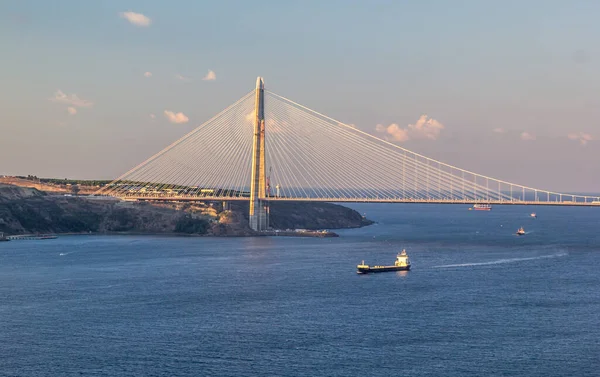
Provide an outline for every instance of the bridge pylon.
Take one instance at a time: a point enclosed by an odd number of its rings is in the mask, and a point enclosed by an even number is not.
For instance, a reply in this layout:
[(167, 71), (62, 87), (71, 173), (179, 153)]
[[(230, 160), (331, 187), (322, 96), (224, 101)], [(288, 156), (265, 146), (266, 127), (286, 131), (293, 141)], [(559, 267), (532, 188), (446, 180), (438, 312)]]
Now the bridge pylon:
[(265, 200), (266, 196), (266, 177), (265, 144), (264, 94), (264, 81), (262, 77), (258, 77), (256, 82), (255, 97), (253, 144), (252, 161), (249, 213), (249, 227), (255, 231), (263, 231), (268, 229), (268, 202)]

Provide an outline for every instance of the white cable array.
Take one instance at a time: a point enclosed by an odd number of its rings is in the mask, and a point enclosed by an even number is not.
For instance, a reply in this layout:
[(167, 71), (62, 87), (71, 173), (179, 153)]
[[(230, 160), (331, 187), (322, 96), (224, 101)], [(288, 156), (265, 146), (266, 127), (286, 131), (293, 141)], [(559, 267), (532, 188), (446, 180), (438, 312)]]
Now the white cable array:
[(251, 116), (254, 110), (254, 91), (252, 91), (211, 119), (152, 157), (126, 173), (97, 193), (120, 197), (143, 198), (206, 197), (245, 197), (250, 180), (253, 130)]
[[(598, 197), (565, 194), (532, 188), (496, 179), (458, 168), (413, 152), (331, 118), (269, 91), (265, 91), (265, 144), (266, 166), (270, 200), (357, 201), (462, 202), (517, 203), (527, 202), (576, 203), (600, 202)], [(254, 99), (252, 91), (205, 123), (103, 188), (97, 193), (125, 198), (174, 200), (211, 198), (247, 200), (251, 181)]]
[(598, 201), (598, 197), (565, 194), (523, 186), (485, 176), (434, 160), (393, 144), (319, 113), (279, 95), (265, 91), (266, 144), (267, 164), (272, 169), (271, 186), (279, 185), (279, 199), (283, 200), (378, 201), (493, 202), (585, 202)]

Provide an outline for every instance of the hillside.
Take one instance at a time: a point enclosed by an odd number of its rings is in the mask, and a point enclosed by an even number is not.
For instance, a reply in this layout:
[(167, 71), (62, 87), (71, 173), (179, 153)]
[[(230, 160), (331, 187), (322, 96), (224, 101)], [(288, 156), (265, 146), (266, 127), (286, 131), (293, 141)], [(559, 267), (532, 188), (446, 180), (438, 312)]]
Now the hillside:
[[(47, 193), (31, 188), (0, 184), (0, 231), (9, 234), (46, 233), (106, 233), (184, 234), (195, 235), (236, 236), (249, 236), (255, 234), (247, 225), (248, 203), (233, 203), (230, 210), (222, 211), (222, 203), (194, 204), (157, 204), (130, 202), (124, 202), (108, 198), (66, 196), (62, 194)], [(326, 203), (274, 203), (271, 208), (271, 226), (280, 229), (328, 229), (360, 227), (371, 223), (355, 211), (345, 207)]]

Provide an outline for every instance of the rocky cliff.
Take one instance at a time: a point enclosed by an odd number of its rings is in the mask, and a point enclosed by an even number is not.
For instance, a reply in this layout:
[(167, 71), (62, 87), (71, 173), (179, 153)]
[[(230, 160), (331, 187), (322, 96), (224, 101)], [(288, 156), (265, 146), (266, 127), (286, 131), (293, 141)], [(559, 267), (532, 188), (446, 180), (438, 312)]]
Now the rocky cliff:
[[(35, 189), (0, 184), (0, 231), (9, 234), (42, 233), (126, 233), (173, 234), (228, 236), (249, 236), (255, 234), (247, 225), (248, 203), (232, 203), (229, 210), (223, 210), (222, 203), (190, 204), (181, 203), (169, 204), (156, 204), (120, 201), (95, 197), (77, 197), (44, 193)], [(271, 227), (279, 229), (331, 229), (359, 227), (372, 223), (353, 210), (337, 205), (325, 203), (300, 203), (282, 202), (272, 204), (270, 214)]]

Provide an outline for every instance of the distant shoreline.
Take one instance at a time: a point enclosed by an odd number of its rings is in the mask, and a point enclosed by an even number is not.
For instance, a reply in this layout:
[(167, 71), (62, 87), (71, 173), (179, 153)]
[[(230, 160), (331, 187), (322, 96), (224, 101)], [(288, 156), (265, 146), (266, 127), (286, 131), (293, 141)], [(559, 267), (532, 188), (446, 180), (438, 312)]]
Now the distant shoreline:
[(52, 195), (36, 189), (12, 185), (0, 184), (0, 232), (8, 236), (40, 235), (45, 234), (66, 235), (135, 235), (206, 237), (263, 237), (267, 236), (304, 237), (336, 237), (340, 235), (329, 230), (360, 228), (374, 223), (353, 209), (332, 203), (316, 203), (276, 202), (271, 204), (270, 209), (269, 224), (272, 231), (263, 233), (250, 230), (248, 219), (249, 203), (232, 202), (225, 208), (221, 202), (175, 203), (162, 203), (92, 200), (87, 197)]
[[(326, 238), (339, 237), (339, 234), (327, 230), (327, 235), (320, 235), (313, 231), (301, 232), (297, 232), (293, 234), (289, 231), (273, 231), (275, 230), (263, 233), (259, 233), (248, 235), (244, 234), (236, 235), (224, 235), (202, 234), (170, 233), (150, 232), (68, 232), (43, 234), (46, 235), (59, 237), (66, 236), (159, 236), (179, 238), (212, 238), (251, 237), (273, 237)], [(10, 237), (16, 236), (21, 237), (36, 237), (43, 236), (40, 234), (12, 234), (5, 236)]]

